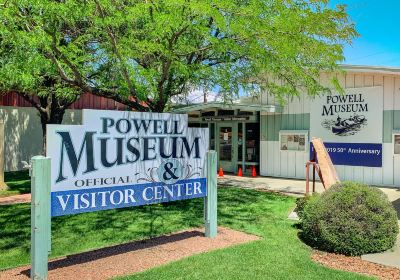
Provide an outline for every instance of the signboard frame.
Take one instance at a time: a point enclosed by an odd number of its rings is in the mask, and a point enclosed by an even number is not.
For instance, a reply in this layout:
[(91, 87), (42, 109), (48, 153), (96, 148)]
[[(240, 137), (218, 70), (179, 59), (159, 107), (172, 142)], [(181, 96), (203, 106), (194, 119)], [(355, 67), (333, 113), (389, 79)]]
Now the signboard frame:
[[(37, 156), (32, 158), (32, 170), (31, 187), (32, 191), (31, 216), (31, 261), (32, 265), (31, 272), (31, 279), (39, 279), (37, 280), (47, 279), (48, 275), (48, 255), (51, 250), (51, 219), (52, 215), (51, 210), (51, 188), (54, 178), (51, 178), (52, 170), (52, 159), (49, 157)], [(206, 185), (206, 194), (200, 197), (204, 197), (204, 212), (205, 236), (209, 238), (213, 238), (217, 236), (217, 175), (217, 152), (208, 150), (208, 141), (207, 148), (204, 155), (205, 167), (204, 173), (205, 175), (204, 182)]]

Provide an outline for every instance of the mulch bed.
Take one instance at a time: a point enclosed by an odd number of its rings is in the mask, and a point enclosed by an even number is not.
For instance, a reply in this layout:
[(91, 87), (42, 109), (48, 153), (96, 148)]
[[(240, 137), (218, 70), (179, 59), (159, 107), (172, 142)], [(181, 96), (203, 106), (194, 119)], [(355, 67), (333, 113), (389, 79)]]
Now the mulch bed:
[(314, 250), (312, 257), (314, 261), (328, 267), (335, 269), (358, 273), (361, 274), (378, 277), (378, 279), (392, 280), (393, 279), (400, 280), (400, 269), (396, 268), (373, 263), (363, 260), (359, 257), (350, 257), (338, 254), (328, 253)]
[(0, 205), (6, 205), (22, 203), (30, 203), (31, 201), (31, 194), (23, 194), (19, 195), (15, 195), (6, 197), (0, 197)]
[[(127, 243), (69, 256), (52, 260), (49, 263), (49, 279), (77, 280), (75, 279), (97, 280), (109, 279), (118, 276), (133, 274), (158, 266), (172, 262), (189, 256), (259, 239), (259, 237), (219, 226), (217, 238), (208, 238), (204, 237), (204, 230), (200, 229), (194, 229), (175, 233), (151, 239)], [(28, 280), (30, 273), (30, 266), (24, 266), (0, 272), (0, 279), (4, 280), (17, 279)]]

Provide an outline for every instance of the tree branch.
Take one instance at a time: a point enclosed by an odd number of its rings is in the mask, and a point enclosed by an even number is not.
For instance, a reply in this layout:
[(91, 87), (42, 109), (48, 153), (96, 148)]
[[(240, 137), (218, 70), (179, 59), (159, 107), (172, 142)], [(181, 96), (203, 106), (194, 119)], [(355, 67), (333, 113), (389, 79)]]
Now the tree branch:
[[(116, 36), (115, 35), (113, 30), (111, 26), (107, 26), (107, 32), (111, 40), (112, 47), (120, 63), (122, 74), (122, 75), (127, 83), (130, 91), (132, 95), (136, 95), (136, 91), (132, 82), (130, 78), (129, 73), (127, 69), (120, 53), (118, 49)], [(104, 12), (99, 2), (100, 1), (94, 0), (95, 3), (100, 15), (103, 19), (106, 17)]]
[(34, 107), (41, 113), (46, 113), (46, 109), (40, 106), (39, 102), (35, 101), (33, 97), (29, 94), (28, 93), (17, 90), (11, 90), (11, 92), (15, 92), (16, 93), (22, 97)]

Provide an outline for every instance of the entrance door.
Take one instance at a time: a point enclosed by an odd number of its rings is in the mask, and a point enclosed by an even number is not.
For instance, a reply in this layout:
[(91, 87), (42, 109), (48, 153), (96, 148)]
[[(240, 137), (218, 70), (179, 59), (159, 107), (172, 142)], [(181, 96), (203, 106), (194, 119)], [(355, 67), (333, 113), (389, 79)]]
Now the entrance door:
[(218, 150), (219, 166), (222, 167), (224, 171), (229, 172), (236, 172), (237, 152), (235, 148), (237, 145), (237, 131), (236, 124), (230, 123), (221, 123), (217, 125), (218, 145)]

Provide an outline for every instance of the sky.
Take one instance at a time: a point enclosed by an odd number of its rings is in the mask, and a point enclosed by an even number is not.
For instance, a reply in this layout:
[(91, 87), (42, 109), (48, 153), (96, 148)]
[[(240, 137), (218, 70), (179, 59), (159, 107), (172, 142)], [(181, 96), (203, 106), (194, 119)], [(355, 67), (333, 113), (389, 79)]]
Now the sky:
[(344, 53), (347, 60), (342, 63), (347, 64), (378, 66), (387, 66), (400, 67), (400, 0), (332, 0), (331, 4), (347, 4), (347, 12), (355, 25), (360, 37), (354, 40), (352, 45), (345, 46)]

